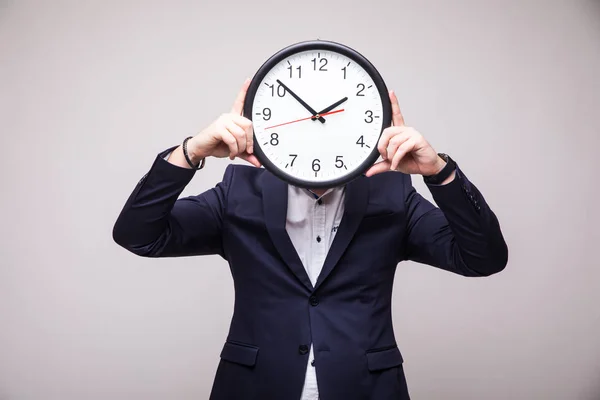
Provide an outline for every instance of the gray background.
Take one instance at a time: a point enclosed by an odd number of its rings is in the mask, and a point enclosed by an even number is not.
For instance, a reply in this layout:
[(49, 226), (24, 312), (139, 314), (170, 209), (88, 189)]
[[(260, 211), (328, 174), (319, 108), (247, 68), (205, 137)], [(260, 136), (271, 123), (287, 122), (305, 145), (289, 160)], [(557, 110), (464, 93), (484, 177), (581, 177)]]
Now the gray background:
[[(390, 88), (396, 89), (407, 123), (421, 131), (437, 150), (450, 153), (482, 191), (500, 219), (511, 252), (507, 270), (488, 279), (467, 279), (415, 263), (400, 264), (394, 295), (394, 322), (413, 399), (599, 399), (600, 395), (600, 267), (598, 259), (600, 92), (600, 3), (596, 1), (296, 1), (36, 1), (0, 1), (0, 157), (2, 223), (0, 229), (0, 400), (207, 399), (233, 306), (232, 280), (225, 262), (215, 257), (151, 260), (135, 257), (114, 244), (110, 233), (115, 219), (131, 190), (159, 152), (201, 129), (228, 109), (241, 83), (278, 49), (297, 41), (319, 38), (344, 42), (365, 54), (379, 69)], [(210, 159), (183, 194), (197, 194), (220, 181), (227, 161)], [(414, 178), (417, 188), (430, 198), (419, 178)]]

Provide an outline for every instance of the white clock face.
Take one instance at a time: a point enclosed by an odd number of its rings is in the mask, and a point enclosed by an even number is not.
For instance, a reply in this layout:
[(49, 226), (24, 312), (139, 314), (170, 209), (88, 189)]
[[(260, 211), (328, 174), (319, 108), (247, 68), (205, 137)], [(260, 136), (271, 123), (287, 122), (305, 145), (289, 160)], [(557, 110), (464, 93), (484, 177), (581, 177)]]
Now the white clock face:
[[(339, 181), (352, 174), (370, 157), (377, 146), (384, 122), (383, 107), (381, 96), (373, 79), (357, 62), (339, 53), (325, 50), (312, 50), (296, 53), (282, 60), (268, 71), (257, 87), (252, 106), (252, 116), (255, 139), (263, 153), (280, 172), (294, 179), (319, 185), (326, 182)], [(313, 119), (313, 112), (318, 113), (321, 119)]]

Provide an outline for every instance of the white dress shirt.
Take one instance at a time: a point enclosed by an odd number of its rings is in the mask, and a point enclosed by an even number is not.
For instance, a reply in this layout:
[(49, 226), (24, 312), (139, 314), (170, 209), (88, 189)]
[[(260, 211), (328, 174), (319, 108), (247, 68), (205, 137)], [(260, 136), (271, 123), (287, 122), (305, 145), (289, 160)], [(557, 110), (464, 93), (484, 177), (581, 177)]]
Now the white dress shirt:
[[(307, 190), (288, 185), (288, 199), (286, 223), (286, 230), (311, 281), (314, 286), (321, 271), (327, 254), (341, 221), (344, 211), (345, 189), (341, 187), (330, 189), (320, 197)], [(303, 390), (301, 400), (319, 400), (316, 374), (313, 349), (311, 344)]]

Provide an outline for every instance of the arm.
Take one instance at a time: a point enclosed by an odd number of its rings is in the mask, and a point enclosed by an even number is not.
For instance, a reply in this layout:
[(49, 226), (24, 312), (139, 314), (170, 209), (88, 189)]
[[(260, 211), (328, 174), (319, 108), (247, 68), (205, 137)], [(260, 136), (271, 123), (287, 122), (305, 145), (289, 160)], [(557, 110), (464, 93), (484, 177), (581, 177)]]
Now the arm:
[(199, 195), (178, 199), (178, 197), (194, 175), (196, 166), (206, 157), (239, 157), (259, 167), (260, 163), (253, 154), (253, 134), (251, 121), (241, 116), (246, 93), (250, 81), (248, 78), (244, 84), (235, 101), (230, 113), (222, 115), (203, 131), (186, 141), (187, 159), (181, 146), (171, 148), (158, 155), (149, 172), (141, 179), (128, 199), (113, 228), (113, 237), (116, 243), (137, 255), (149, 257), (172, 257), (194, 255), (219, 254), (225, 258), (222, 241), (223, 218), (227, 201), (227, 196), (234, 169), (231, 165), (227, 168), (223, 181), (214, 188)]
[(497, 218), (475, 186), (465, 177), (461, 170), (457, 167), (454, 179), (448, 183), (440, 185), (427, 185), (439, 209), (418, 194), (410, 182), (410, 176), (406, 176), (405, 204), (407, 212), (407, 221), (406, 252), (403, 258), (434, 266), (465, 276), (488, 276), (503, 270), (507, 262), (508, 252)]
[[(194, 170), (173, 164), (163, 158), (174, 149), (170, 149), (158, 155), (150, 170), (138, 183), (123, 208), (113, 228), (113, 237), (116, 243), (137, 255), (149, 257), (172, 257), (193, 255), (216, 254), (223, 256), (221, 233), (227, 193), (233, 170), (232, 166), (228, 166), (223, 180), (216, 187), (196, 196), (190, 196), (178, 200), (178, 197), (194, 175)], [(174, 158), (175, 153), (169, 158)]]
[[(496, 217), (489, 207), (476, 187), (467, 179), (459, 168), (441, 158), (419, 132), (413, 128), (405, 126), (396, 95), (390, 91), (393, 126), (385, 129), (378, 143), (378, 149), (383, 158), (382, 162), (376, 164), (367, 171), (368, 176), (390, 170), (397, 170), (404, 173), (404, 203), (407, 214), (407, 229), (404, 258), (432, 265), (466, 276), (486, 276), (501, 271), (507, 263), (508, 251)], [(410, 182), (410, 174), (417, 174), (425, 176), (436, 176), (441, 180), (446, 175), (440, 172), (451, 168), (455, 171), (439, 185), (427, 185), (438, 205), (439, 209), (419, 195)]]

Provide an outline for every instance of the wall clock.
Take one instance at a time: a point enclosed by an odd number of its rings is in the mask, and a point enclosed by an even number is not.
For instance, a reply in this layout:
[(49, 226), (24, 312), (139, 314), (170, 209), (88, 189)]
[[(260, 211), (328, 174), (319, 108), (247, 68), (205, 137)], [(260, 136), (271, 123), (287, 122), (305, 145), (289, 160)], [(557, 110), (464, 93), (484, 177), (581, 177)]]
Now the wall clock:
[(264, 167), (283, 180), (295, 186), (307, 188), (326, 188), (339, 186), (347, 183), (366, 171), (378, 158), (377, 144), (382, 131), (391, 124), (391, 107), (387, 88), (381, 76), (374, 66), (360, 53), (340, 43), (318, 40), (298, 43), (278, 51), (261, 66), (253, 78), (247, 92), (243, 115), (253, 121), (255, 154)]

